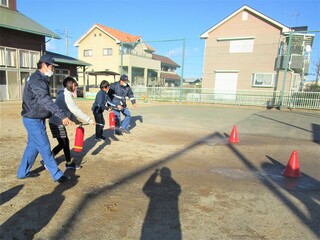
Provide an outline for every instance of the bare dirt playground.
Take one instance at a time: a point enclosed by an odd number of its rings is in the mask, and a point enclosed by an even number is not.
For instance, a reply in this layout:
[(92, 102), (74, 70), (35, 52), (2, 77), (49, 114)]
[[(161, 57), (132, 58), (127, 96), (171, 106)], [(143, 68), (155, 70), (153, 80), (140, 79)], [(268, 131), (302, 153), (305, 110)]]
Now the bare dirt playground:
[[(16, 172), (26, 145), (27, 135), (20, 116), (21, 102), (0, 102), (0, 122), (1, 126), (0, 141), (0, 190), (1, 194), (0, 221), (1, 226), (0, 239), (184, 239), (191, 240), (226, 239), (320, 239), (320, 111), (284, 110), (230, 106), (183, 104), (170, 104), (140, 103), (136, 108), (132, 108), (131, 135), (116, 136), (105, 126), (104, 134), (107, 138), (105, 142), (96, 142), (94, 138), (94, 126), (85, 126), (85, 140), (83, 153), (72, 153), (76, 161), (83, 166), (80, 170), (65, 172), (73, 177), (70, 182), (63, 184), (54, 183), (48, 171), (40, 165), (41, 156), (37, 157), (33, 170), (41, 173), (38, 178), (20, 180), (16, 179)], [(293, 150), (298, 150), (302, 178), (289, 178), (282, 175)], [(228, 138), (234, 125), (237, 126), (240, 141), (237, 145), (228, 143)], [(90, 109), (93, 101), (80, 99), (76, 102), (82, 110), (92, 116)], [(76, 125), (67, 127), (72, 149)], [(65, 171), (64, 157), (62, 151), (57, 157), (60, 170)], [(47, 129), (52, 149), (57, 143), (51, 136), (50, 128)]]

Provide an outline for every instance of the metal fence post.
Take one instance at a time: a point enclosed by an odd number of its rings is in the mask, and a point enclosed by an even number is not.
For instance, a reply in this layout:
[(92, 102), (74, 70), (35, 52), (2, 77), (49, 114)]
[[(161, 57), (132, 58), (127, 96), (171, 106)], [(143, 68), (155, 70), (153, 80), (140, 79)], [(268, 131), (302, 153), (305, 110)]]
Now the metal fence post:
[(280, 99), (279, 109), (281, 109), (283, 104), (284, 93), (286, 81), (287, 74), (288, 70), (289, 60), (291, 52), (291, 47), (292, 35), (292, 31), (290, 31), (288, 46), (287, 57), (286, 56), (285, 68), (283, 82), (281, 94)]
[(184, 64), (185, 48), (185, 39), (182, 39), (183, 45), (182, 52), (182, 56), (181, 71), (180, 86), (180, 103), (182, 103), (183, 85), (183, 78), (184, 68)]

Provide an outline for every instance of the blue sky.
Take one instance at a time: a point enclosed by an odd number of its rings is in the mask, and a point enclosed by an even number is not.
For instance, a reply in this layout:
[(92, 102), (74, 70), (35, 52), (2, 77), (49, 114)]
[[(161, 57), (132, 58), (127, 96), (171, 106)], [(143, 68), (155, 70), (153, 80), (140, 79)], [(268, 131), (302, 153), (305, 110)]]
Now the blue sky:
[[(182, 39), (186, 39), (184, 62), (184, 78), (202, 76), (204, 41), (200, 39), (200, 35), (244, 5), (248, 5), (263, 14), (287, 26), (308, 26), (309, 30), (320, 30), (320, 0), (251, 0), (245, 1), (237, 0), (121, 0), (26, 0), (17, 0), (17, 10), (51, 30), (61, 35), (62, 39), (48, 41), (47, 50), (63, 54), (67, 52), (69, 56), (78, 58), (78, 52), (74, 44), (80, 37), (96, 23), (104, 25), (134, 35), (141, 36), (143, 40), (156, 49), (157, 54), (168, 56), (178, 64), (182, 64)], [(315, 61), (320, 58), (320, 33), (314, 33), (316, 36), (312, 51), (312, 61), (310, 69), (311, 73)], [(64, 34), (67, 30), (69, 36), (67, 49)], [(182, 69), (177, 69), (178, 75)]]

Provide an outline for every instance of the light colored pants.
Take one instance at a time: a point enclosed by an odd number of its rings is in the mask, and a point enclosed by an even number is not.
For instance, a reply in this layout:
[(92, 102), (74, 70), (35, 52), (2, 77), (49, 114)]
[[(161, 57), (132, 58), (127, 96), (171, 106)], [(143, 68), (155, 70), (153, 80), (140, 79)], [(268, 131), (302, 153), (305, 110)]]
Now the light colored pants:
[[(131, 115), (131, 114), (128, 108), (126, 108), (121, 111), (117, 110), (114, 110), (115, 115), (116, 119), (116, 127), (120, 127), (120, 123), (122, 128), (123, 129), (128, 129), (130, 123)], [(121, 124), (121, 113), (125, 116)]]
[(49, 141), (46, 130), (45, 120), (37, 119), (23, 118), (23, 123), (28, 133), (28, 140), (27, 145), (22, 158), (17, 174), (17, 178), (21, 178), (21, 179), (25, 178), (30, 171), (34, 163), (39, 152), (46, 167), (50, 173), (55, 182), (64, 174), (59, 170), (59, 169), (57, 164), (51, 152), (50, 142)]

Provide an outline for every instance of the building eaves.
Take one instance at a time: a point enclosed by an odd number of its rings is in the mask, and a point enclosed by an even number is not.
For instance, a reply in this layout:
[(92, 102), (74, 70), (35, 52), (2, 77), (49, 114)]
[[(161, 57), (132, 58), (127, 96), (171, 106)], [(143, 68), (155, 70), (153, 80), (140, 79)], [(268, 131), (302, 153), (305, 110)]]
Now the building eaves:
[(13, 11), (9, 9), (2, 7), (0, 7), (0, 27), (11, 29), (19, 31), (26, 32), (34, 34), (57, 39), (61, 39), (61, 37), (43, 26), (17, 11)]
[(178, 74), (172, 73), (162, 73), (164, 72), (160, 73), (160, 77), (168, 80), (181, 80), (181, 78)]
[(208, 38), (208, 34), (226, 22), (239, 13), (243, 11), (247, 11), (256, 15), (268, 22), (278, 27), (283, 31), (281, 32), (288, 32), (290, 29), (286, 26), (265, 15), (246, 5), (245, 5), (227, 17), (225, 18), (217, 24), (212, 27), (208, 30), (202, 34), (201, 33), (200, 38), (204, 39)]
[(46, 55), (47, 54), (51, 55), (58, 64), (60, 63), (79, 66), (91, 66), (91, 64), (81, 60), (68, 56), (52, 52), (46, 51)]

